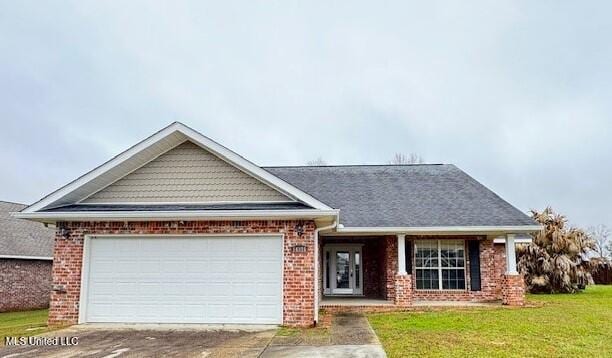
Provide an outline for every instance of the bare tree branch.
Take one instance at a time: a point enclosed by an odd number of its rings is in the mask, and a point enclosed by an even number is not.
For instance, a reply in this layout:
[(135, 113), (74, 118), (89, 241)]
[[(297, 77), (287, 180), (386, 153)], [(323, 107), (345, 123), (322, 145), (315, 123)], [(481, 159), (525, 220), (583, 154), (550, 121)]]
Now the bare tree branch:
[(609, 228), (605, 225), (597, 225), (588, 229), (589, 234), (595, 242), (595, 246), (594, 250), (597, 254), (599, 258), (604, 258), (611, 254), (612, 248), (612, 242), (610, 238), (611, 232)]
[(424, 163), (424, 159), (419, 154), (415, 153), (411, 153), (408, 155), (401, 153), (397, 152), (399, 153), (395, 153), (389, 164), (394, 164), (398, 165), (405, 164), (422, 164)]
[(309, 166), (322, 166), (327, 165), (327, 162), (321, 157), (316, 158), (318, 159), (308, 161), (307, 164)]

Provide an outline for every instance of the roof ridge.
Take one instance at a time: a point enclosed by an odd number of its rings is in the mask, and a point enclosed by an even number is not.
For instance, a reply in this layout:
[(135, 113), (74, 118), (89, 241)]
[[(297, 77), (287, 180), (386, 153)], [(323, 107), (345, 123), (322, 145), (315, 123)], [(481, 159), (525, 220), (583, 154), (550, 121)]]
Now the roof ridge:
[(453, 164), (441, 163), (421, 163), (419, 164), (352, 164), (330, 165), (282, 165), (262, 166), (262, 168), (315, 168), (338, 167), (399, 167), (422, 166), (447, 166)]
[(20, 205), (27, 206), (27, 204), (21, 203), (10, 201), (0, 199), (0, 202), (4, 203), (15, 204)]

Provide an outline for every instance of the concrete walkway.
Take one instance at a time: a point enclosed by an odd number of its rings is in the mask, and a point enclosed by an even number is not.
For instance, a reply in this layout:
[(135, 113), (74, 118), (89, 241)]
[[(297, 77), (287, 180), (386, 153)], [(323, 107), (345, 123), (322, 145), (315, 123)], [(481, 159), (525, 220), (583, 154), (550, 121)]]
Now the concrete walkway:
[(309, 343), (307, 339), (299, 339), (292, 342), (286, 341), (282, 339), (273, 339), (269, 346), (265, 349), (261, 357), (372, 357), (377, 358), (387, 357), (376, 335), (370, 326), (366, 318), (363, 314), (355, 313), (347, 313), (345, 314), (338, 314), (333, 317), (329, 338), (325, 339), (319, 338), (317, 344), (300, 344), (300, 342)]

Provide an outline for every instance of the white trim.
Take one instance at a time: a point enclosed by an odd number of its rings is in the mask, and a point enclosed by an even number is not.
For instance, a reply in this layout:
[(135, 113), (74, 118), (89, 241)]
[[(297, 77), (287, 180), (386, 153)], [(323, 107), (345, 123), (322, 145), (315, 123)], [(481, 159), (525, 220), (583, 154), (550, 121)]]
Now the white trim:
[(235, 153), (194, 130), (179, 122), (175, 122), (116, 156), (112, 159), (38, 201), (23, 210), (24, 213), (33, 213), (48, 206), (111, 169), (128, 160), (134, 155), (146, 149), (166, 137), (176, 132), (183, 134), (190, 140), (224, 160), (288, 196), (300, 201), (317, 209), (326, 210), (333, 209), (327, 205), (270, 173)]
[(405, 234), (398, 234), (397, 237), (397, 244), (398, 266), (398, 274), (401, 275), (407, 275), (406, 267), (405, 246)]
[(340, 233), (363, 235), (374, 234), (395, 234), (399, 233), (408, 234), (450, 234), (491, 233), (507, 232), (524, 233), (536, 232), (542, 229), (542, 225), (525, 225), (521, 226), (451, 226), (429, 227), (338, 227), (337, 232)]
[(90, 241), (93, 239), (98, 239), (122, 237), (150, 238), (181, 237), (221, 237), (225, 236), (244, 237), (258, 236), (273, 237), (280, 237), (281, 241), (281, 266), (280, 295), (281, 301), (280, 310), (281, 324), (284, 324), (284, 278), (285, 256), (285, 236), (283, 233), (274, 232), (270, 233), (222, 233), (218, 234), (214, 233), (194, 234), (99, 234), (101, 235), (92, 234), (84, 235), (83, 253), (81, 273), (79, 304), (78, 324), (82, 324), (86, 323), (87, 303), (88, 295), (89, 265), (91, 256)]
[[(531, 243), (533, 242), (532, 238), (522, 237), (520, 238), (515, 238), (514, 242), (517, 243)], [(506, 240), (505, 237), (497, 237), (499, 238), (495, 238), (493, 241), (494, 244), (505, 244)]]
[(12, 216), (23, 219), (31, 219), (37, 221), (61, 221), (65, 220), (86, 221), (106, 220), (111, 221), (123, 221), (127, 220), (138, 221), (173, 220), (204, 219), (203, 220), (251, 219), (264, 218), (273, 219), (280, 218), (284, 219), (307, 218), (317, 218), (333, 216), (338, 216), (338, 210), (294, 209), (296, 210), (207, 210), (163, 211), (103, 211), (81, 212), (22, 212), (12, 213)]
[(314, 316), (315, 326), (318, 321), (319, 313), (319, 289), (320, 291), (319, 282), (319, 256), (320, 252), (319, 247), (319, 232), (324, 230), (333, 229), (337, 225), (337, 220), (333, 220), (335, 221), (330, 225), (318, 228), (315, 229), (314, 234), (314, 288), (315, 286), (314, 295)]
[(506, 253), (506, 274), (511, 275), (518, 275), (516, 260), (515, 234), (506, 234), (506, 243), (505, 247)]
[(79, 309), (78, 320), (78, 324), (86, 323), (87, 302), (88, 296), (88, 290), (90, 254), (90, 240), (96, 236), (90, 235), (84, 235), (83, 251), (81, 273), (80, 291), (80, 295), (78, 305)]
[(52, 261), (54, 257), (38, 256), (32, 256), (12, 255), (4, 255), (0, 254), (0, 259), (14, 259), (33, 260), (48, 260)]

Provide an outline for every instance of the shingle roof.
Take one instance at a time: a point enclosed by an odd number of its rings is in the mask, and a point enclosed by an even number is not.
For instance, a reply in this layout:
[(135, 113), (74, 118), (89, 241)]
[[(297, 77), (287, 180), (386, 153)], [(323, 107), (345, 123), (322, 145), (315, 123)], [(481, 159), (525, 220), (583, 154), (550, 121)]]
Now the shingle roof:
[(22, 256), (53, 257), (53, 252), (54, 230), (47, 228), (41, 223), (34, 222), (26, 220), (14, 218), (10, 216), (10, 212), (16, 212), (22, 210), (27, 205), (0, 201), (0, 256)]
[(348, 227), (431, 227), (454, 226), (507, 226), (536, 225), (533, 220), (455, 166), (444, 164), (429, 165), (324, 166), (307, 167), (269, 167), (263, 168), (330, 206), (340, 210), (340, 223)]

